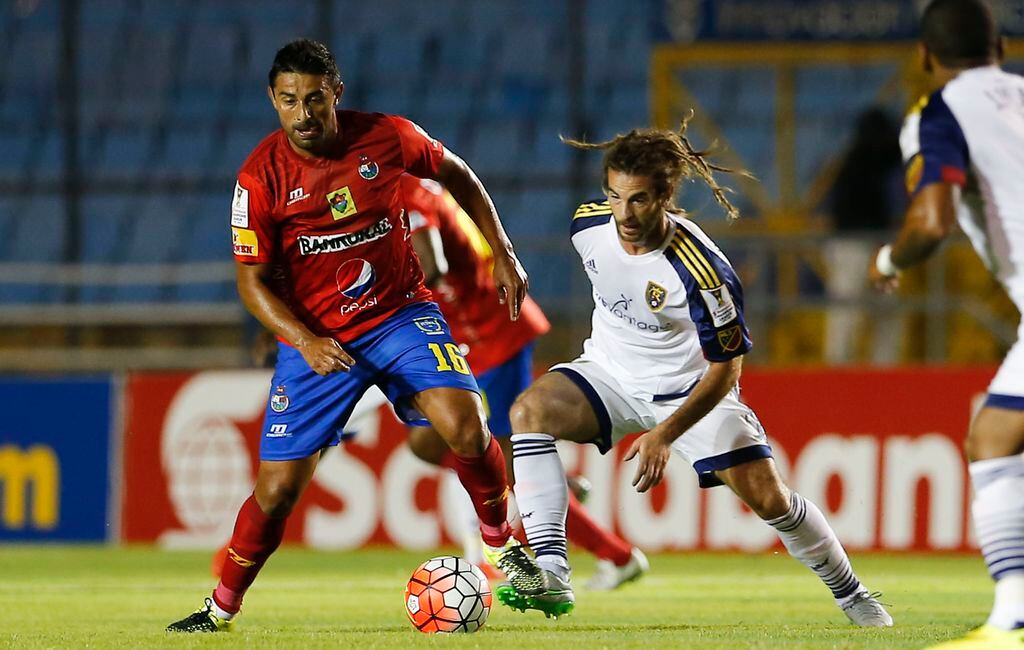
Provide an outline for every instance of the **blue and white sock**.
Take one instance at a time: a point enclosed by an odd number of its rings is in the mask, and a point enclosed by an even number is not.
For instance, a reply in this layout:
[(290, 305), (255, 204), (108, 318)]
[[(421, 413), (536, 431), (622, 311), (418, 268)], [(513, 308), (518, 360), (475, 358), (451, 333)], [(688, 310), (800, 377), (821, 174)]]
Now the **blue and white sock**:
[(766, 521), (777, 530), (780, 538), (791, 555), (813, 571), (825, 583), (841, 606), (860, 591), (865, 591), (855, 574), (844, 549), (822, 513), (815, 504), (792, 492), (790, 510), (785, 515)]
[(996, 582), (994, 605), (987, 623), (1006, 630), (1024, 627), (1024, 456), (1018, 455), (971, 462), (969, 466), (974, 492), (972, 511), (976, 534), (990, 574)]
[(528, 540), (540, 566), (566, 580), (569, 575), (565, 522), (568, 505), (568, 495), (564, 468), (551, 435), (539, 433), (525, 433), (512, 435), (513, 463), (516, 480), (514, 490), (520, 515)]

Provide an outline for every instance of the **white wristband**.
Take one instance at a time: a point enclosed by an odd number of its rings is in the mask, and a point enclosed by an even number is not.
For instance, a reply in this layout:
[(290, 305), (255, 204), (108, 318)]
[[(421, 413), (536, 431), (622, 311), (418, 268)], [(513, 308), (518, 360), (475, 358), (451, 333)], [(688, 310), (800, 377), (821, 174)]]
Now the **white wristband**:
[(892, 244), (886, 244), (879, 249), (875, 262), (876, 268), (881, 275), (888, 277), (894, 277), (900, 275), (900, 269), (892, 262)]

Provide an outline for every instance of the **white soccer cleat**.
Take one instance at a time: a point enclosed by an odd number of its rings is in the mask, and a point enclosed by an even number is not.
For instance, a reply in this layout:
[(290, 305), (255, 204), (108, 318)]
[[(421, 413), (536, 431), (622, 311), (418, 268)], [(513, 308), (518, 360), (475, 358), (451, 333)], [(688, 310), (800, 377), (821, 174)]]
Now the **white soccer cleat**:
[(839, 605), (843, 611), (853, 624), (860, 626), (869, 627), (893, 627), (893, 619), (877, 598), (881, 596), (880, 592), (869, 593), (865, 591), (861, 591), (852, 596), (845, 604)]
[(617, 566), (609, 560), (598, 560), (596, 573), (589, 579), (585, 586), (588, 590), (597, 591), (608, 591), (613, 590), (626, 583), (637, 579), (649, 570), (649, 563), (644, 553), (639, 548), (633, 547), (630, 559), (624, 566)]

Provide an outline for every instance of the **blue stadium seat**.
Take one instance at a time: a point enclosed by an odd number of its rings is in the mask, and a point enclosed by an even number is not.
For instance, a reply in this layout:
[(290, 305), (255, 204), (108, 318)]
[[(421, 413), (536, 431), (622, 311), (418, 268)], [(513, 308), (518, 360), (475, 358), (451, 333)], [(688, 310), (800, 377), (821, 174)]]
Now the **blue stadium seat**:
[(81, 231), (79, 244), (82, 262), (87, 263), (112, 263), (123, 258), (121, 251), (127, 238), (128, 226), (132, 212), (133, 198), (120, 194), (90, 194), (85, 197), (81, 205)]
[(65, 218), (63, 203), (59, 198), (49, 195), (34, 195), (26, 198), (16, 206), (15, 217), (17, 224), (9, 251), (7, 261), (16, 262), (61, 262), (65, 236), (64, 228)]
[(32, 144), (30, 134), (24, 130), (5, 130), (0, 132), (0, 179), (9, 181), (23, 177), (28, 169)]
[(151, 131), (147, 129), (134, 129), (129, 131), (111, 130), (107, 132), (95, 164), (90, 166), (89, 173), (94, 174), (124, 177), (131, 176), (136, 177), (142, 174), (148, 167), (147, 163), (151, 158), (153, 149)]
[[(164, 143), (163, 152), (158, 169), (165, 175), (191, 177), (200, 175), (207, 169), (214, 150), (215, 140), (212, 130), (202, 126), (178, 127), (168, 129)], [(217, 142), (222, 137), (218, 135)]]
[(523, 156), (524, 127), (518, 120), (486, 118), (478, 121), (470, 150), (466, 152), (465, 157), (472, 167), (484, 177), (491, 176), (510, 175), (520, 171), (520, 166)]
[(230, 195), (226, 193), (216, 193), (214, 194), (205, 194), (198, 198), (182, 216), (185, 227), (183, 242), (183, 261), (231, 261), (231, 234), (229, 222)]

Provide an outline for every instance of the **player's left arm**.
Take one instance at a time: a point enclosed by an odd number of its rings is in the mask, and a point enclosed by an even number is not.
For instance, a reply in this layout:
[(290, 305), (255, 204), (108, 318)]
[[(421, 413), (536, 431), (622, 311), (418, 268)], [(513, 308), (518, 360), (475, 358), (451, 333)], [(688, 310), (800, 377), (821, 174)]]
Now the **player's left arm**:
[(894, 242), (880, 248), (869, 267), (869, 279), (875, 288), (889, 294), (897, 288), (900, 272), (926, 260), (953, 231), (956, 221), (956, 212), (960, 194), (960, 186), (945, 182), (936, 182), (926, 186), (917, 193), (908, 209), (903, 225)]
[(955, 115), (945, 101), (942, 90), (930, 95), (919, 114), (912, 112), (906, 120), (901, 138), (901, 145), (907, 158), (906, 183), (911, 200), (903, 225), (895, 241), (880, 248), (868, 269), (869, 279), (873, 287), (890, 294), (898, 285), (900, 271), (925, 261), (952, 231), (956, 222), (956, 213), (961, 191), (967, 181), (970, 154), (965, 135)]
[(742, 365), (742, 355), (723, 361), (711, 361), (707, 370), (695, 386), (685, 402), (665, 420), (635, 440), (624, 457), (626, 461), (638, 456), (638, 466), (631, 483), (639, 493), (645, 492), (662, 481), (669, 457), (671, 444), (710, 412), (736, 385), (740, 376)]
[(505, 232), (491, 198), (475, 173), (461, 158), (445, 148), (444, 157), (439, 167), (437, 179), (444, 185), (477, 226), (492, 249), (494, 265), (493, 275), (498, 290), (500, 303), (508, 305), (510, 318), (516, 321), (528, 287), (527, 274), (516, 256), (511, 242)]

